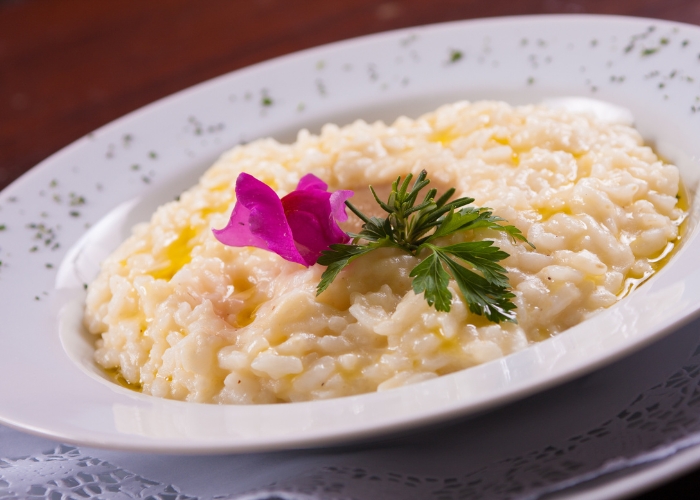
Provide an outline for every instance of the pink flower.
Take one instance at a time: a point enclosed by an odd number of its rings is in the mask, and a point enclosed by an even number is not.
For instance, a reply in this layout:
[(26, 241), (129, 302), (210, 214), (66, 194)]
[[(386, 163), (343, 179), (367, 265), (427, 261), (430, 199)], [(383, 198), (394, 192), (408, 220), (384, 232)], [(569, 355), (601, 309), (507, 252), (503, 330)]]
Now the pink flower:
[(299, 181), (296, 190), (280, 199), (270, 187), (249, 174), (241, 173), (237, 178), (235, 190), (237, 201), (227, 227), (220, 230), (214, 229), (213, 234), (222, 243), (234, 247), (251, 246), (274, 252), (286, 260), (308, 266), (315, 264), (321, 253), (333, 244), (347, 243), (351, 238), (338, 226), (337, 221), (346, 221), (345, 201), (353, 195), (353, 191), (343, 190), (327, 192), (327, 184), (312, 174), (307, 174)]

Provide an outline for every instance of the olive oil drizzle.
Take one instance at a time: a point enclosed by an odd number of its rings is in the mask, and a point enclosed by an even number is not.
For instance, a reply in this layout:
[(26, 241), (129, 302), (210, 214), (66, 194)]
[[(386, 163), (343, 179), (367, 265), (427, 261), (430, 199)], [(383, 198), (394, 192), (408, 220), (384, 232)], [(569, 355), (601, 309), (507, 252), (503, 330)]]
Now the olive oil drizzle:
[(674, 223), (678, 228), (678, 235), (674, 241), (668, 242), (666, 246), (656, 257), (647, 260), (653, 269), (643, 274), (643, 276), (634, 278), (628, 277), (624, 282), (621, 291), (617, 294), (618, 300), (627, 296), (635, 290), (665, 266), (673, 256), (679, 249), (687, 231), (687, 217), (690, 204), (689, 201), (689, 195), (684, 184), (680, 181), (677, 199), (677, 207), (684, 212)]

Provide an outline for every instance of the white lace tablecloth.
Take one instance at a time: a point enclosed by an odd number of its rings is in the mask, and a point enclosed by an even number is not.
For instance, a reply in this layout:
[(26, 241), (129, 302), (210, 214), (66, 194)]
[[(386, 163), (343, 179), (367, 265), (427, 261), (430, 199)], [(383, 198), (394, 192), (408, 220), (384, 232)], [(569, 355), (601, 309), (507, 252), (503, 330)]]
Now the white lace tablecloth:
[(606, 485), (662, 465), (679, 452), (692, 450), (700, 440), (700, 321), (695, 321), (668, 337), (612, 365), (571, 382), (481, 416), (378, 441), (337, 448), (240, 455), (196, 456), (142, 454), (65, 445), (0, 426), (0, 499), (48, 498), (52, 500), (90, 498), (137, 498), (158, 499), (217, 498), (257, 500), (324, 499), (354, 499), (449, 500), (479, 498), (534, 498), (574, 494), (603, 498)]

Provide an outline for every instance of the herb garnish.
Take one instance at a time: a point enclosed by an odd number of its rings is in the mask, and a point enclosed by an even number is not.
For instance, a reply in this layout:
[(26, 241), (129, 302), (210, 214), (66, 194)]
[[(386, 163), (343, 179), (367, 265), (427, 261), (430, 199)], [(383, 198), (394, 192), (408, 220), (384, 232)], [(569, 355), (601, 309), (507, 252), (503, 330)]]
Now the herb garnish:
[[(468, 207), (475, 199), (466, 197), (447, 202), (456, 193), (453, 187), (436, 199), (437, 189), (430, 189), (420, 203), (416, 204), (420, 191), (428, 185), (427, 173), (424, 169), (418, 176), (410, 190), (411, 173), (402, 181), (400, 176), (392, 185), (392, 190), (386, 203), (380, 200), (371, 185), (370, 189), (379, 206), (389, 215), (385, 218), (367, 217), (346, 199), (345, 205), (364, 222), (360, 234), (349, 234), (353, 239), (350, 244), (334, 244), (320, 255), (318, 263), (327, 267), (317, 288), (317, 295), (323, 292), (332, 282), (343, 268), (360, 256), (382, 247), (398, 248), (416, 257), (428, 254), (411, 272), (413, 290), (417, 294), (423, 293), (428, 304), (440, 311), (450, 312), (452, 295), (448, 287), (450, 277), (455, 280), (471, 312), (485, 316), (492, 322), (508, 321), (515, 322), (515, 305), (511, 300), (515, 295), (510, 292), (506, 269), (497, 263), (509, 255), (493, 245), (493, 241), (467, 242), (444, 246), (437, 245), (436, 240), (459, 231), (486, 228), (505, 232), (514, 240), (522, 240), (535, 248), (515, 226), (499, 224), (505, 220), (492, 214), (489, 208)], [(462, 262), (466, 263), (478, 273), (465, 267)]]

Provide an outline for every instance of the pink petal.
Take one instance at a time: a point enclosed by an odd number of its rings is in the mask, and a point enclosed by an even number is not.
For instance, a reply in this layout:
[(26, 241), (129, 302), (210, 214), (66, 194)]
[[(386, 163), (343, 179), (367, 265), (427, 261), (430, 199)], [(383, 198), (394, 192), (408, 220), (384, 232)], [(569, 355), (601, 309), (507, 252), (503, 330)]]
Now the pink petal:
[(242, 246), (252, 246), (267, 249), (267, 243), (261, 238), (252, 233), (249, 225), (250, 211), (245, 206), (237, 202), (234, 209), (227, 226), (222, 230), (213, 229), (214, 235), (220, 242), (229, 246), (241, 247)]
[(241, 173), (236, 182), (237, 201), (227, 227), (221, 230), (213, 230), (215, 236), (220, 242), (232, 246), (252, 246), (265, 249), (276, 253), (287, 260), (309, 266), (315, 264), (321, 253), (332, 244), (349, 242), (349, 237), (338, 225), (336, 220), (346, 221), (345, 201), (353, 195), (352, 191), (327, 192), (327, 184), (312, 174), (307, 174), (301, 178), (296, 189), (280, 200), (276, 193), (269, 187), (249, 174)]
[(237, 196), (237, 201), (228, 224), (223, 230), (213, 230), (215, 237), (221, 242), (230, 246), (252, 246), (272, 251), (289, 261), (308, 265), (295, 246), (292, 231), (286, 219), (282, 204), (278, 196), (270, 187), (248, 174), (242, 172), (237, 179), (235, 191)]
[[(345, 208), (345, 201), (354, 195), (354, 192), (350, 190), (340, 190), (332, 193), (330, 199), (332, 216), (338, 221), (345, 222), (348, 217)], [(296, 190), (303, 190), (318, 189), (326, 191), (328, 187), (326, 183), (314, 175), (312, 174), (307, 174), (301, 178), (297, 186)]]
[(281, 199), (287, 220), (291, 228), (298, 249), (307, 262), (315, 263), (322, 251), (326, 250), (333, 244), (344, 243), (349, 240), (347, 234), (340, 229), (333, 217), (330, 200), (332, 194), (321, 190), (314, 189), (310, 190), (294, 191)]
[(300, 180), (297, 186), (296, 190), (302, 190), (319, 189), (323, 191), (326, 191), (328, 187), (326, 183), (314, 175), (312, 174), (305, 174)]
[(348, 218), (348, 214), (347, 216), (345, 201), (354, 195), (354, 192), (350, 190), (340, 190), (332, 193), (330, 197), (331, 213), (333, 217), (336, 221), (345, 222)]
[(326, 250), (330, 247), (323, 236), (323, 228), (315, 215), (308, 212), (296, 211), (287, 214), (289, 224), (293, 233), (297, 249), (304, 259), (307, 266), (315, 264), (319, 257), (322, 251)]

